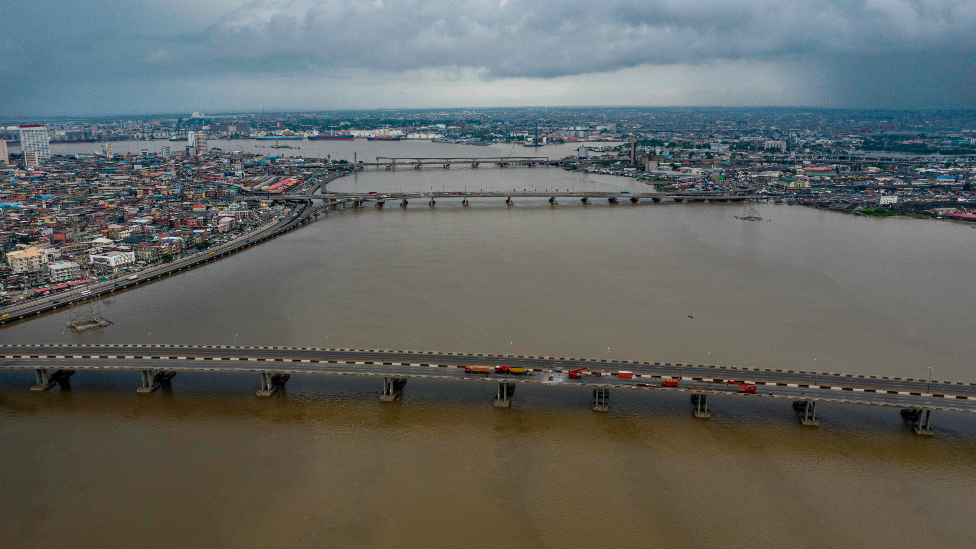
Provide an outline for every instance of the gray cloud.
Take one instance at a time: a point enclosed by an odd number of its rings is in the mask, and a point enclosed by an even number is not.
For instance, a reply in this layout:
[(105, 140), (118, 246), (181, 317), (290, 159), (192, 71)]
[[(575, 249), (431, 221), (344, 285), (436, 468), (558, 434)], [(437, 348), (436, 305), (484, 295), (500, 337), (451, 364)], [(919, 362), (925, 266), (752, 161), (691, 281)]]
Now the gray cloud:
[(776, 0), (702, 0), (694, 2), (618, 0), (512, 0), (503, 3), (496, 0), (427, 0), (325, 1), (296, 0), (282, 3), (257, 0), (235, 10), (205, 32), (213, 54), (221, 59), (259, 62), (265, 59), (301, 58), (320, 67), (364, 67), (387, 70), (456, 66), (482, 68), (489, 77), (547, 77), (609, 71), (645, 64), (697, 63), (717, 59), (759, 59), (847, 55), (856, 56), (933, 52), (972, 53), (976, 42), (976, 2), (969, 0), (810, 0), (803, 2)]
[[(217, 101), (242, 82), (262, 83), (247, 95), (258, 107), (262, 89), (278, 102), (289, 89), (272, 83), (306, 81), (328, 86), (354, 77), (361, 89), (373, 80), (399, 78), (416, 89), (397, 96), (424, 97), (417, 73), (455, 82), (459, 98), (479, 82), (511, 97), (512, 79), (547, 79), (567, 88), (567, 76), (591, 86), (578, 92), (577, 104), (601, 104), (613, 86), (634, 90), (634, 98), (659, 96), (640, 94), (635, 81), (646, 87), (667, 78), (666, 67), (696, 67), (702, 81), (711, 81), (719, 68), (730, 91), (695, 92), (690, 70), (681, 69), (683, 89), (669, 89), (667, 96), (680, 104), (681, 90), (688, 98), (740, 104), (744, 86), (760, 101), (839, 106), (930, 107), (975, 107), (976, 99), (976, 0), (701, 0), (694, 2), (671, 0), (271, 0), (194, 2), (189, 0), (5, 0), (0, 9), (0, 112), (46, 111), (58, 105), (91, 103), (91, 110), (109, 110), (121, 102), (104, 100), (116, 93), (149, 111), (171, 102), (161, 91), (182, 98), (206, 95)], [(330, 108), (330, 104), (303, 105), (301, 91), (283, 101), (295, 107)], [(327, 96), (346, 105), (369, 95), (347, 90), (351, 97)], [(549, 96), (525, 97), (523, 103), (544, 104)], [(634, 68), (657, 79), (635, 78)], [(608, 80), (579, 77), (603, 73)], [(764, 85), (756, 75), (778, 79)], [(763, 69), (749, 75), (751, 63)]]

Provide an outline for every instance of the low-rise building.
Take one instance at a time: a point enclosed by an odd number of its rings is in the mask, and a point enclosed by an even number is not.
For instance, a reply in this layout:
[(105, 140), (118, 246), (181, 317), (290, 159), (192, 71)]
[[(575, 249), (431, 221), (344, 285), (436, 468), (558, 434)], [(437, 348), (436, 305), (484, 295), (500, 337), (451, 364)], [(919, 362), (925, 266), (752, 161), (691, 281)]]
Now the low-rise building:
[(66, 282), (80, 278), (81, 274), (80, 266), (76, 263), (69, 261), (59, 261), (46, 264), (46, 268), (49, 280), (54, 283)]
[(135, 252), (125, 252), (113, 250), (97, 254), (90, 254), (89, 259), (93, 265), (112, 270), (116, 270), (135, 263)]

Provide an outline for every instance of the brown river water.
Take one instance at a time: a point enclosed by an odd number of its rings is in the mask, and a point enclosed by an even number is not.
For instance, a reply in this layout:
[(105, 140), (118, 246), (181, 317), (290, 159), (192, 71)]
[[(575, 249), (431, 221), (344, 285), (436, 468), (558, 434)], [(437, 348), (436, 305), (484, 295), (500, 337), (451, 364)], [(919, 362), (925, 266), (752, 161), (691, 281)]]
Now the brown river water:
[[(137, 374), (78, 371), (69, 386), (38, 394), (27, 391), (33, 372), (1, 372), (0, 385), (0, 547), (973, 547), (976, 543), (976, 417), (936, 412), (933, 438), (913, 436), (895, 409), (824, 404), (818, 408), (820, 428), (800, 427), (788, 402), (715, 397), (710, 421), (693, 419), (687, 397), (616, 391), (608, 414), (592, 413), (586, 388), (519, 387), (510, 410), (492, 408), (492, 385), (410, 380), (400, 402), (380, 404), (380, 380), (322, 376), (292, 377), (285, 390), (269, 399), (256, 398), (257, 375), (182, 373), (153, 395), (136, 395)], [(740, 205), (559, 203), (518, 199), (511, 209), (497, 199), (461, 207), (457, 200), (339, 211), (294, 232), (221, 261), (102, 300), (102, 313), (116, 325), (84, 336), (63, 331), (67, 313), (56, 313), (0, 330), (1, 343), (106, 342), (321, 346), (583, 356), (789, 368), (917, 377), (976, 381), (976, 293), (969, 288), (976, 268), (976, 231), (966, 225), (926, 220), (868, 219), (798, 207), (763, 205), (761, 223), (739, 222)], [(581, 188), (639, 190), (632, 180), (535, 168), (369, 172), (335, 181), (330, 188), (349, 191)]]

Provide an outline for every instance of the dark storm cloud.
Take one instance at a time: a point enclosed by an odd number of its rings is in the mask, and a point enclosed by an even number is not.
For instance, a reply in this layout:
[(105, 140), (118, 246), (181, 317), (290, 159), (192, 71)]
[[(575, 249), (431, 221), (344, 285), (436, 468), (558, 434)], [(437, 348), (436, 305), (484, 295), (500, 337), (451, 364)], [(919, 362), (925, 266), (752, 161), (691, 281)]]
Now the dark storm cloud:
[[(206, 32), (214, 56), (225, 61), (244, 60), (273, 67), (359, 67), (387, 70), (439, 67), (471, 67), (484, 69), (490, 77), (548, 77), (608, 71), (645, 64), (696, 63), (718, 59), (766, 59), (847, 55), (852, 56), (929, 53), (959, 56), (973, 53), (976, 40), (976, 2), (968, 0), (810, 0), (802, 2), (778, 0), (702, 0), (697, 2), (614, 0), (523, 0), (497, 1), (409, 0), (343, 1), (339, 0), (275, 2), (256, 0), (230, 13)], [(302, 60), (282, 65), (283, 59)]]
[[(701, 74), (723, 64), (778, 66), (777, 78), (793, 79), (793, 89), (809, 89), (807, 82), (820, 82), (821, 106), (976, 107), (976, 0), (601, 0), (252, 0), (212, 0), (204, 4), (187, 0), (6, 0), (0, 6), (0, 112), (28, 111), (60, 102), (103, 102), (100, 109), (111, 109), (107, 97), (135, 94), (130, 103), (155, 101), (155, 89), (181, 90), (189, 97), (234, 85), (242, 79), (266, 83), (287, 78), (327, 78), (352, 72), (368, 83), (370, 74), (392, 76), (411, 69), (473, 75), (487, 85), (508, 77), (544, 79), (601, 73), (614, 85), (615, 71), (638, 67), (673, 65), (700, 66)], [(602, 102), (598, 91), (582, 91), (578, 102), (592, 104)]]

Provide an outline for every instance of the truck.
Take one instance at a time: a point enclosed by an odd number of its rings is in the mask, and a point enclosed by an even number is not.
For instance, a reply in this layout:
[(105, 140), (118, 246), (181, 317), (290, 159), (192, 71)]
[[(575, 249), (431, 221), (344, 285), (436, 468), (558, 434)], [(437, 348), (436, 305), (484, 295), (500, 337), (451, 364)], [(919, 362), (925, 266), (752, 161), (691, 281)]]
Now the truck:
[(662, 380), (661, 387), (678, 387), (678, 382), (683, 378), (679, 377), (674, 377), (676, 378), (666, 379)]
[(522, 367), (516, 367), (508, 365), (495, 366), (495, 371), (496, 373), (516, 375), (525, 375), (528, 373), (526, 368)]
[(465, 367), (465, 373), (472, 373), (488, 375), (493, 369), (489, 366), (467, 365)]

